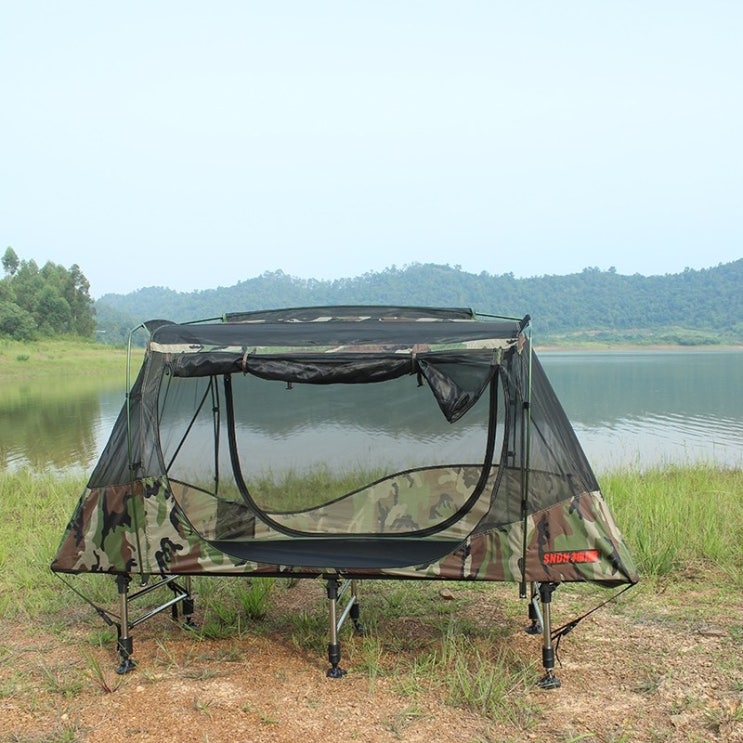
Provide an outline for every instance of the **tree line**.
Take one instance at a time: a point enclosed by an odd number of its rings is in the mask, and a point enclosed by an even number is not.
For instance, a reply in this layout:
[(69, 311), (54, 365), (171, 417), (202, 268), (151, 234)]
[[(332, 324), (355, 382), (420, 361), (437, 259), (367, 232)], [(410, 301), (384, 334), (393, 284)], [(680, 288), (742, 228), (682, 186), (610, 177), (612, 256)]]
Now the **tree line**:
[(34, 260), (21, 260), (12, 248), (8, 246), (2, 258), (2, 265), (5, 275), (0, 281), (0, 336), (17, 340), (33, 340), (43, 337), (70, 335), (91, 338), (96, 329), (95, 307), (89, 293), (89, 282), (78, 265), (74, 264), (68, 269), (49, 261), (40, 268)]
[(657, 276), (621, 275), (613, 268), (603, 270), (591, 266), (576, 274), (517, 278), (512, 274), (467, 273), (455, 265), (417, 264), (336, 280), (300, 279), (279, 270), (241, 281), (230, 287), (183, 293), (160, 287), (143, 288), (126, 295), (105, 295), (96, 304), (99, 320), (110, 341), (127, 337), (124, 329), (153, 318), (164, 318), (179, 322), (220, 316), (227, 312), (310, 305), (375, 304), (470, 307), (480, 313), (520, 317), (530, 313), (536, 336), (543, 342), (596, 341), (682, 344), (686, 345), (743, 343), (743, 259), (711, 268)]
[(513, 274), (467, 273), (457, 266), (418, 263), (336, 280), (301, 279), (277, 270), (239, 281), (234, 286), (182, 293), (162, 287), (146, 287), (125, 295), (109, 294), (92, 303), (88, 282), (78, 264), (67, 269), (49, 262), (41, 268), (32, 260), (22, 260), (8, 247), (2, 260), (5, 277), (0, 280), (0, 337), (24, 339), (64, 334), (98, 338), (112, 344), (125, 343), (130, 330), (148, 319), (163, 318), (179, 322), (219, 317), (228, 312), (310, 305), (377, 304), (470, 307), (480, 313), (520, 317), (530, 313), (538, 342), (566, 342), (585, 341), (683, 344), (743, 344), (743, 259), (709, 268), (655, 276), (621, 275), (613, 268), (605, 270), (590, 266), (575, 274), (516, 278)]

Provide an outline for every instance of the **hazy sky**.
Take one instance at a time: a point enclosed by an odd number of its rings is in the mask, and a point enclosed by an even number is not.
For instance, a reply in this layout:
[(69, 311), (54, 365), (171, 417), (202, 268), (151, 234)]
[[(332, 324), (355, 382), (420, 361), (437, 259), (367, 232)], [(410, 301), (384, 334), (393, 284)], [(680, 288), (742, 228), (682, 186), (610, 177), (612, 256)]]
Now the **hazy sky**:
[(11, 245), (20, 258), (82, 267), (94, 297), (155, 285), (186, 291), (229, 285), (274, 269), (302, 278), (339, 278), (416, 262), (458, 264), (466, 271), (523, 276), (572, 273), (588, 266), (646, 275), (713, 266), (743, 257), (743, 3), (738, 0), (630, 0), (470, 1), (375, 0), (243, 2), (0, 0), (0, 253)]

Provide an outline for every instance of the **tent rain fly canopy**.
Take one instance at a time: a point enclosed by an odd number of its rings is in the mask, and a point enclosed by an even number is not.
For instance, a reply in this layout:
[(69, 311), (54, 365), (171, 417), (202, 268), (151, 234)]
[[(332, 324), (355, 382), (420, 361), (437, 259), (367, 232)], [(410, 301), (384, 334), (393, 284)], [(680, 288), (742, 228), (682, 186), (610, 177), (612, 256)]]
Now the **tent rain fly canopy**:
[(141, 368), (67, 529), (51, 569), (57, 572), (152, 576), (233, 575), (351, 578), (372, 577), (505, 581), (551, 585), (574, 580), (619, 585), (637, 581), (636, 570), (574, 432), (532, 348), (529, 319), (481, 316), (466, 308), (347, 306), (273, 310), (227, 315), (220, 320), (188, 324), (153, 321), (145, 324), (150, 336)]

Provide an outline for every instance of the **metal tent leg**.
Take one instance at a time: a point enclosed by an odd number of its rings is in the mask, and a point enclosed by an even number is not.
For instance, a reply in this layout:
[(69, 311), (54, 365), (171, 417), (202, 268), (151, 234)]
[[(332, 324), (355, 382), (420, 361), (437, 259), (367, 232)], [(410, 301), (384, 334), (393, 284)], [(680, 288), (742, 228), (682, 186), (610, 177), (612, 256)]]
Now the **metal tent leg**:
[(328, 678), (341, 678), (345, 672), (339, 666), (341, 655), (341, 649), (338, 634), (337, 607), (339, 580), (334, 577), (328, 579), (326, 587), (327, 593), (329, 612), (329, 633), (328, 658), (331, 665), (326, 674)]
[(184, 619), (184, 627), (192, 629), (197, 627), (197, 626), (193, 619), (195, 608), (192, 589), (192, 581), (191, 576), (185, 576), (184, 582), (185, 588), (187, 594), (182, 603), (182, 607)]
[[(171, 615), (174, 620), (178, 620), (178, 604), (182, 606), (185, 628), (197, 627), (193, 620), (194, 606), (191, 590), (191, 577), (186, 575), (183, 586), (176, 582), (177, 575), (168, 576), (154, 582), (149, 582), (149, 576), (142, 584), (142, 589), (130, 594), (129, 587), (132, 579), (130, 575), (117, 575), (116, 581), (119, 597), (119, 620), (115, 625), (117, 629), (117, 647), (119, 658), (117, 673), (124, 674), (134, 669), (137, 665), (132, 658), (133, 641), (129, 631), (133, 628), (168, 608), (171, 608)], [(166, 586), (172, 591), (172, 597), (134, 619), (130, 618), (130, 602)], [(104, 612), (99, 611), (110, 625), (115, 623), (107, 619)]]
[(120, 620), (117, 626), (117, 648), (119, 656), (119, 664), (116, 670), (117, 673), (122, 675), (134, 669), (136, 665), (132, 658), (133, 648), (133, 642), (129, 632), (128, 599), (128, 589), (131, 579), (129, 575), (118, 575), (116, 580), (119, 597), (120, 609)]
[(555, 655), (551, 633), (551, 604), (552, 594), (557, 587), (556, 583), (541, 583), (539, 586), (539, 593), (542, 605), (543, 625), (543, 645), (542, 652), (543, 664), (545, 671), (545, 675), (538, 683), (539, 687), (545, 689), (558, 689), (561, 685), (561, 681), (554, 675)]
[(362, 636), (365, 634), (365, 629), (363, 624), (360, 619), (360, 606), (357, 594), (357, 580), (351, 580), (351, 596), (349, 602), (349, 614), (354, 626), (355, 635)]
[(174, 621), (179, 619), (178, 603), (181, 604), (183, 619), (183, 626), (188, 629), (195, 629), (197, 626), (193, 619), (195, 607), (192, 592), (192, 581), (191, 576), (185, 576), (183, 582), (182, 586), (174, 582), (168, 582), (168, 586), (173, 593), (175, 599), (171, 606), (171, 616)]
[(530, 623), (525, 629), (526, 633), (532, 635), (538, 635), (543, 633), (543, 620), (541, 610), (539, 604), (539, 582), (531, 582), (530, 597), (528, 611), (528, 616)]

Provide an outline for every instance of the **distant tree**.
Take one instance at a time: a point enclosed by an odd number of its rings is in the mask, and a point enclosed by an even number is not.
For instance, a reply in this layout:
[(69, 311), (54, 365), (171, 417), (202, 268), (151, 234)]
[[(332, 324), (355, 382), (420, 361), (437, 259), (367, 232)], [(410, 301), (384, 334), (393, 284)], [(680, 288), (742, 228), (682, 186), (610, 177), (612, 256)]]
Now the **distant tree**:
[(5, 252), (2, 259), (3, 270), (11, 277), (15, 274), (19, 266), (19, 259), (12, 247), (8, 247)]
[(184, 294), (160, 287), (142, 288), (128, 295), (107, 295), (96, 302), (100, 320), (110, 317), (110, 338), (121, 338), (120, 329), (157, 316), (177, 321), (219, 316), (226, 311), (317, 304), (404, 304), (468, 306), (480, 312), (521, 317), (528, 312), (534, 320), (534, 329), (540, 341), (564, 340), (589, 331), (592, 337), (635, 339), (641, 335), (659, 340), (667, 327), (703, 331), (704, 337), (726, 342), (743, 343), (743, 304), (740, 300), (740, 288), (743, 284), (743, 259), (713, 268), (663, 276), (621, 275), (614, 266), (605, 271), (593, 266), (569, 275), (550, 275), (516, 278), (512, 272), (494, 276), (486, 272), (471, 275), (454, 267), (431, 264), (412, 264), (403, 269), (394, 267), (360, 276), (331, 280), (297, 279), (281, 271), (266, 272), (258, 277), (241, 280), (235, 286)]
[(15, 296), (16, 303), (24, 310), (37, 318), (38, 298), (46, 283), (45, 278), (40, 274), (38, 266), (34, 260), (24, 261), (20, 262), (18, 270), (12, 278), (12, 286)]
[(44, 335), (52, 335), (56, 333), (69, 333), (71, 330), (70, 326), (71, 312), (68, 302), (62, 297), (56, 287), (52, 285), (45, 285), (38, 297), (36, 303), (36, 319), (40, 332)]
[(99, 302), (96, 307), (96, 335), (98, 341), (106, 344), (117, 345), (122, 345), (126, 343), (128, 339), (130, 331), (137, 325), (137, 321), (130, 314), (118, 310), (104, 303)]
[(95, 330), (95, 306), (89, 294), (89, 283), (78, 265), (74, 264), (69, 270), (49, 261), (40, 269), (34, 260), (20, 260), (13, 249), (9, 247), (5, 252), (2, 261), (6, 276), (0, 282), (0, 336), (28, 339), (35, 332), (45, 335), (70, 334), (91, 338)]
[(67, 274), (63, 295), (69, 305), (71, 314), (71, 332), (81, 336), (87, 337), (92, 335), (96, 328), (94, 303), (89, 294), (90, 284), (77, 264), (73, 264)]
[(18, 257), (12, 247), (8, 247), (3, 256), (3, 269), (9, 276), (13, 276), (18, 269)]
[(12, 303), (15, 303), (15, 296), (12, 288), (12, 284), (9, 276), (7, 276), (0, 280), (0, 301), (4, 301)]
[(37, 336), (37, 328), (35, 320), (31, 314), (21, 309), (17, 304), (1, 299), (0, 300), (0, 337), (8, 337), (15, 340), (26, 341), (35, 339)]

